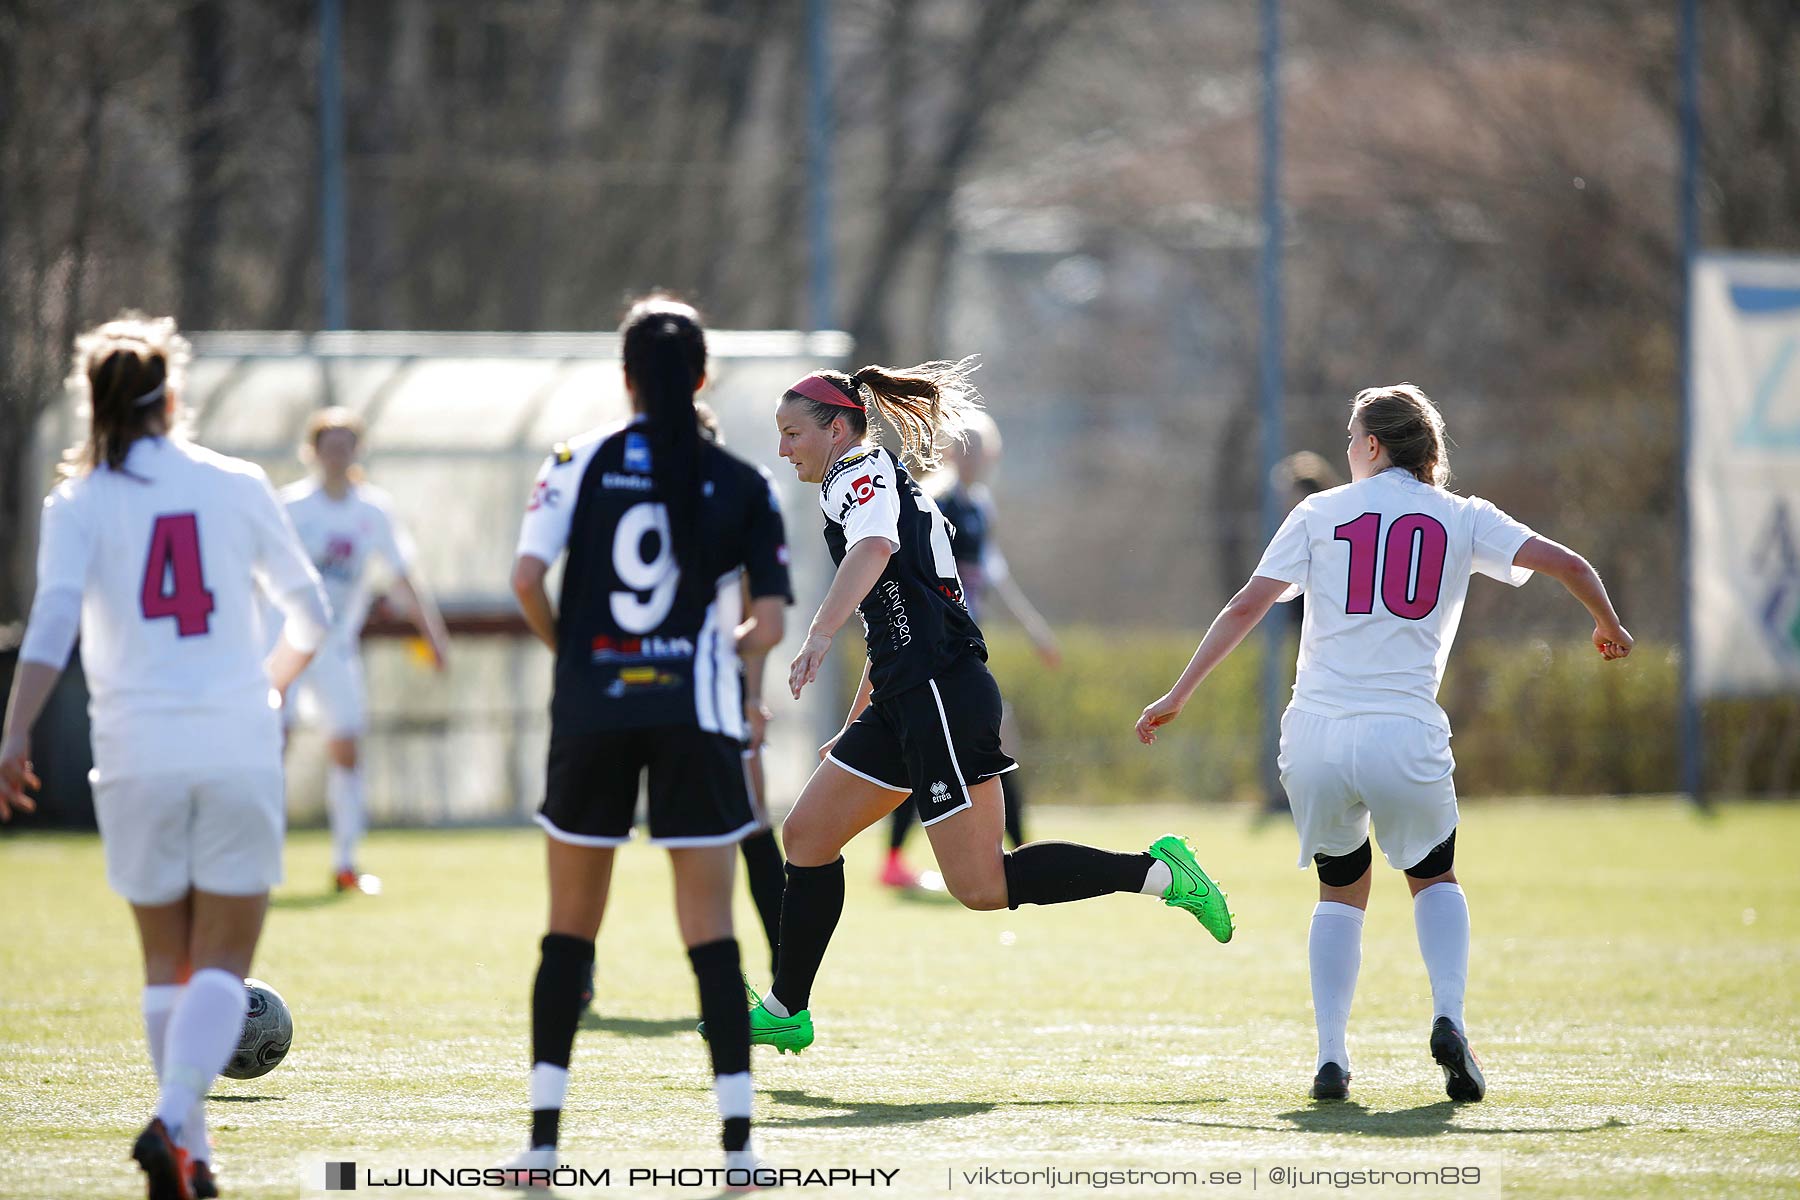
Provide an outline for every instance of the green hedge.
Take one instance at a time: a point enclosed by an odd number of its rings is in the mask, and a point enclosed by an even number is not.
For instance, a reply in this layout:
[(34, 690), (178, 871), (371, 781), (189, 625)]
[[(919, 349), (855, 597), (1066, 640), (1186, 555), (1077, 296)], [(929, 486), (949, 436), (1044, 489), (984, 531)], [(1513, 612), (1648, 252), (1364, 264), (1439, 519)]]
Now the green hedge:
[[(1013, 708), (1019, 743), (1015, 750), (1029, 770), (1034, 799), (1129, 800), (1141, 798), (1256, 799), (1262, 795), (1258, 780), (1260, 640), (1253, 635), (1203, 686), (1181, 718), (1154, 748), (1140, 746), (1131, 729), (1143, 706), (1167, 690), (1191, 655), (1199, 633), (1123, 632), (1069, 626), (1059, 630), (1065, 661), (1057, 672), (1045, 668), (1016, 629), (1000, 628), (990, 637), (991, 666)], [(1641, 642), (1625, 664), (1602, 664), (1586, 641), (1469, 641), (1456, 646), (1440, 698), (1452, 721), (1459, 790), (1465, 795), (1667, 793), (1679, 787), (1679, 747), (1676, 731), (1679, 660), (1670, 646)], [(1709, 786), (1719, 792), (1792, 794), (1800, 788), (1800, 696), (1710, 704), (1705, 712)], [(1284, 664), (1291, 681), (1293, 650), (1291, 640)]]

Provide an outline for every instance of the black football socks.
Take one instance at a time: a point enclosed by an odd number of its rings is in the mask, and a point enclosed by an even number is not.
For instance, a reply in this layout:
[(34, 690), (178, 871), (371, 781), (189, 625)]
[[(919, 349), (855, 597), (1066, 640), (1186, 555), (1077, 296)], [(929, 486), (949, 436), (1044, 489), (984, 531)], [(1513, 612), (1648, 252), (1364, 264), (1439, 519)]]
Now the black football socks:
[(729, 938), (690, 947), (688, 953), (698, 985), (700, 1003), (714, 1075), (714, 1085), (723, 1127), (723, 1147), (727, 1152), (745, 1149), (749, 1142), (751, 1107), (749, 1010), (745, 1007), (738, 942)]
[(750, 891), (770, 948), (772, 976), (778, 969), (781, 908), (785, 886), (784, 864), (774, 831), (767, 829), (744, 839), (740, 844)]
[(1119, 892), (1138, 893), (1156, 860), (1146, 853), (1120, 853), (1065, 841), (1041, 841), (1029, 843), (1003, 856), (1009, 909), (1025, 904), (1047, 905), (1071, 902)]
[(789, 862), (786, 867), (787, 882), (782, 906), (779, 968), (769, 994), (790, 1015), (809, 1008), (812, 985), (843, 909), (845, 894), (844, 861), (841, 856), (831, 863), (814, 867), (802, 867)]
[(540, 963), (533, 987), (532, 1012), (533, 1069), (531, 1079), (532, 1147), (554, 1147), (558, 1140), (560, 1115), (566, 1095), (568, 1072), (574, 1038), (583, 1007), (583, 992), (589, 985), (594, 959), (594, 941), (551, 932), (542, 939)]

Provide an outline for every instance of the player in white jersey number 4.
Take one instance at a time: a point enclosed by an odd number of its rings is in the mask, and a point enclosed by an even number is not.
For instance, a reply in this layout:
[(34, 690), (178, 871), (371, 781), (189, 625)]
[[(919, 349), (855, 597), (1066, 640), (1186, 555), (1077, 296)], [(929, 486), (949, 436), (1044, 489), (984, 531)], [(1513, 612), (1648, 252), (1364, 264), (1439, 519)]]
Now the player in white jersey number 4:
[(1389, 864), (1404, 871), (1414, 899), (1415, 928), (1433, 992), (1434, 1018), (1429, 1044), (1452, 1100), (1477, 1101), (1485, 1095), (1486, 1081), (1467, 1040), (1463, 1011), (1469, 944), (1469, 908), (1452, 868), (1458, 820), (1448, 722), (1436, 698), (1473, 571), (1519, 586), (1536, 570), (1553, 577), (1587, 608), (1594, 620), (1593, 645), (1605, 661), (1625, 658), (1633, 647), (1596, 572), (1583, 557), (1519, 524), (1484, 500), (1451, 494), (1442, 418), (1428, 396), (1410, 384), (1364, 390), (1353, 400), (1347, 453), (1352, 483), (1310, 496), (1292, 510), (1250, 579), (1217, 616), (1174, 688), (1144, 709), (1136, 731), (1146, 745), (1180, 712), (1200, 684), (1277, 602), (1307, 595), (1293, 698), (1282, 720), (1279, 765), (1300, 838), (1302, 868), (1311, 859), (1319, 869), (1320, 899), (1311, 924), (1309, 955), (1319, 1046), (1313, 1098), (1345, 1099), (1350, 1077), (1345, 1031), (1360, 963), (1363, 920), (1370, 889), (1370, 818)]
[[(325, 594), (264, 474), (254, 465), (207, 451), (173, 433), (187, 348), (171, 320), (127, 315), (79, 338), (72, 382), (92, 403), (91, 433), (67, 460), (64, 479), (45, 503), (39, 547), (37, 588), (0, 744), (0, 819), (33, 807), (30, 731), (70, 653), (79, 627), (91, 704), (94, 803), (111, 887), (130, 902), (140, 931), (146, 980), (142, 1008), (151, 1057), (161, 1088), (155, 1114), (132, 1147), (154, 1200), (215, 1196), (202, 1103), (212, 1082), (238, 1045), (248, 1001), (243, 983), (259, 938), (271, 887), (280, 880), (285, 809), (277, 696), (302, 672), (330, 622)], [(259, 592), (285, 616), (285, 632), (266, 661)]]
[(418, 578), (411, 542), (393, 514), (386, 494), (365, 482), (357, 461), (365, 430), (360, 419), (344, 408), (320, 409), (308, 422), (300, 458), (315, 470), (313, 476), (283, 489), (280, 494), (300, 539), (320, 574), (333, 608), (334, 626), (308, 669), (297, 682), (283, 716), (317, 723), (328, 738), (327, 807), (334, 852), (334, 885), (338, 891), (379, 892), (380, 879), (357, 870), (356, 852), (367, 825), (361, 742), (366, 726), (366, 702), (360, 654), (360, 634), (370, 606), (369, 569), (371, 557), (380, 557), (395, 576), (394, 593), (419, 631), (436, 671), (445, 670), (448, 638), (439, 610)]

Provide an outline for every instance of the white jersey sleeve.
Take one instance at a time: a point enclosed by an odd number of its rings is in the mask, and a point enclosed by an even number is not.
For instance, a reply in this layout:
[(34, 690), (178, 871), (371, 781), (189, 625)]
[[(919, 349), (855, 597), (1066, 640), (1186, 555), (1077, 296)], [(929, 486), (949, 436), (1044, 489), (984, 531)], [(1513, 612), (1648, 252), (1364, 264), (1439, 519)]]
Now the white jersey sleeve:
[(1290, 584), (1277, 598), (1278, 602), (1290, 601), (1300, 596), (1307, 586), (1311, 568), (1311, 544), (1307, 523), (1308, 505), (1304, 501), (1291, 511), (1266, 549), (1253, 574)]
[(821, 489), (821, 507), (826, 517), (843, 526), (846, 551), (869, 537), (882, 537), (897, 551), (900, 545), (899, 526), (900, 508), (896, 476), (885, 452), (877, 448), (862, 452), (859, 460), (854, 451), (832, 473), (828, 486)]
[(257, 486), (246, 511), (255, 534), (253, 573), (261, 592), (285, 618), (284, 633), (290, 644), (301, 651), (313, 651), (329, 630), (333, 618), (320, 577), (302, 546), (287, 511), (260, 468), (252, 475)]
[(88, 578), (95, 544), (87, 514), (73, 484), (65, 483), (46, 498), (40, 532), (36, 594), (20, 654), (20, 660), (43, 663), (60, 669), (66, 665), (78, 631), (82, 592)]
[(1470, 498), (1473, 540), (1472, 563), (1474, 570), (1516, 587), (1520, 586), (1530, 578), (1532, 570), (1514, 565), (1513, 560), (1525, 543), (1536, 535), (1530, 528), (1515, 520), (1486, 500)]
[(515, 555), (534, 557), (548, 564), (555, 563), (566, 547), (582, 476), (598, 443), (594, 442), (585, 455), (565, 444), (558, 444), (544, 462), (536, 476), (521, 527)]
[(68, 589), (81, 590), (87, 582), (95, 545), (91, 516), (75, 481), (68, 481), (57, 487), (44, 501), (37, 566), (37, 587), (40, 592)]
[(416, 549), (410, 537), (393, 512), (391, 503), (385, 495), (373, 489), (365, 489), (364, 494), (375, 516), (373, 549), (384, 558), (391, 569), (397, 574), (406, 575), (412, 572)]

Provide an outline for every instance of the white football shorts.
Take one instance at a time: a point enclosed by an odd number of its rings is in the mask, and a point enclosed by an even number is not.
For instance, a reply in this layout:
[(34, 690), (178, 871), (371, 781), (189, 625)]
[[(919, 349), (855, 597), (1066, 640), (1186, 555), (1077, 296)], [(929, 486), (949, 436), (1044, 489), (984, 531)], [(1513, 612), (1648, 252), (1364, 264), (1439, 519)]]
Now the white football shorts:
[(329, 638), (319, 649), (312, 661), (291, 688), (283, 712), (284, 722), (291, 726), (296, 719), (320, 729), (330, 738), (360, 737), (366, 729), (366, 705), (362, 666), (357, 648)]
[(191, 888), (224, 895), (254, 895), (268, 891), (283, 878), (282, 851), (285, 826), (285, 787), (281, 771), (272, 770), (176, 771), (115, 779), (94, 784), (94, 803), (105, 854), (109, 886), (131, 903), (149, 906), (174, 903)]
[(1289, 707), (1282, 719), (1278, 766), (1299, 835), (1301, 868), (1309, 867), (1315, 854), (1339, 856), (1355, 851), (1369, 835), (1372, 817), (1377, 843), (1391, 866), (1403, 870), (1417, 864), (1456, 829), (1458, 817), (1448, 730), (1410, 717), (1378, 714), (1333, 719)]

